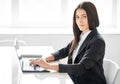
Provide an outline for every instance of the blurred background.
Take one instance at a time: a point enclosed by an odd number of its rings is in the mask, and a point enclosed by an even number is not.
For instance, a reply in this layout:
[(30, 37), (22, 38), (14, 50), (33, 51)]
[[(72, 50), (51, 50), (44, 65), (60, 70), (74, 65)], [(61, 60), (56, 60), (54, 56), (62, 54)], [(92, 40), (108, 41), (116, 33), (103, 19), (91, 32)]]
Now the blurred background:
[[(17, 39), (26, 42), (26, 44), (25, 45), (21, 43), (19, 44), (22, 46), (51, 46), (53, 47), (55, 51), (61, 48), (66, 46), (73, 38), (72, 26), (73, 14), (74, 10), (78, 4), (82, 2), (84, 0), (0, 0), (0, 45), (1, 47), (6, 46), (13, 46), (14, 44), (14, 40)], [(86, 0), (94, 3), (97, 9), (100, 21), (100, 25), (98, 28), (98, 30), (102, 35), (105, 40), (106, 44), (106, 52), (105, 57), (114, 61), (120, 66), (120, 51), (119, 53), (120, 47), (120, 21), (120, 0)], [(66, 59), (65, 59), (61, 62), (66, 63)]]
[[(38, 29), (45, 29), (47, 32), (47, 29), (49, 29), (53, 32), (59, 33), (59, 30), (69, 30), (63, 32), (72, 34), (72, 22), (73, 14), (74, 10), (79, 3), (83, 1), (84, 0), (0, 0), (0, 29), (5, 29), (7, 28), (11, 31), (7, 31), (6, 29), (6, 34), (9, 33), (11, 33), (12, 29), (24, 29), (22, 30), (27, 29), (26, 33), (32, 32), (34, 33), (38, 32), (36, 31)], [(120, 31), (116, 31), (120, 28), (119, 24), (120, 20), (120, 8), (119, 10), (120, 2), (119, 0), (86, 0), (93, 2), (96, 6), (98, 11), (100, 22), (99, 30), (103, 33), (119, 33)], [(16, 34), (21, 32), (22, 33), (24, 31), (18, 31), (16, 30)], [(31, 28), (34, 29), (34, 31), (30, 31), (29, 29)], [(1, 33), (5, 33), (5, 31), (0, 31)], [(42, 32), (40, 31), (39, 31), (40, 34)], [(48, 34), (50, 32), (49, 30)], [(116, 32), (113, 32), (114, 31)]]

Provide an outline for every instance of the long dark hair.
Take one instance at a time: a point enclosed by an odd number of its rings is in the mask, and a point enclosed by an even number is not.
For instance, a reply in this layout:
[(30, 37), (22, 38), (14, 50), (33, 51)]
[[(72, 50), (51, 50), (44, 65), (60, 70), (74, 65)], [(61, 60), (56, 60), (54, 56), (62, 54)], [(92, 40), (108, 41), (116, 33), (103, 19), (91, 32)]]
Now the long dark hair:
[(74, 50), (79, 41), (79, 38), (82, 31), (81, 32), (76, 23), (76, 18), (75, 17), (77, 9), (84, 9), (86, 11), (88, 18), (89, 29), (92, 30), (99, 26), (99, 21), (98, 14), (96, 8), (94, 4), (90, 2), (83, 2), (79, 4), (75, 10), (73, 16), (73, 29), (74, 39), (73, 39), (70, 51), (71, 52)]

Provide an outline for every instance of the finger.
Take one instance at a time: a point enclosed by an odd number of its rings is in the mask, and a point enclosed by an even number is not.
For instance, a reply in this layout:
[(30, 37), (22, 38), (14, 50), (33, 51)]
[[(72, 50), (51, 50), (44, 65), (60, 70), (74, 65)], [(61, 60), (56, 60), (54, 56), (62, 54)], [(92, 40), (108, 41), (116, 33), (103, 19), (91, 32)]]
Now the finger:
[(34, 59), (38, 61), (39, 60), (41, 60), (41, 58), (36, 58), (38, 59)]
[(30, 60), (30, 63), (28, 64), (33, 65), (35, 64), (35, 60)]
[(32, 60), (29, 64), (29, 65), (33, 65), (33, 64)]
[(29, 59), (29, 61), (34, 61), (34, 59)]
[(45, 61), (49, 63), (51, 61), (47, 60)]

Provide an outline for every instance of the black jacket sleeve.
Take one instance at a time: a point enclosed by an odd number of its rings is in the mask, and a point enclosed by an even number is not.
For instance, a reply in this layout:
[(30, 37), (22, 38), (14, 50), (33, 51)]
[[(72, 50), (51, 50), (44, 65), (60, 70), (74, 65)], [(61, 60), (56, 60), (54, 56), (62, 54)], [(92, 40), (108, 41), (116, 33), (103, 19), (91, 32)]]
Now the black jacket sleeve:
[(56, 52), (52, 53), (52, 54), (55, 58), (55, 60), (58, 60), (64, 58), (68, 56), (71, 45), (71, 41), (67, 46), (61, 49)]

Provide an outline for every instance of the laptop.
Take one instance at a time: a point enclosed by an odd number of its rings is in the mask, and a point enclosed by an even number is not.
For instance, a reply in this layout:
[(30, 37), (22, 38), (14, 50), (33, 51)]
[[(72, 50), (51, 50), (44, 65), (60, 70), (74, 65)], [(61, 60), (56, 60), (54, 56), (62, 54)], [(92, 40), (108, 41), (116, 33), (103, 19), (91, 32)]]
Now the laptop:
[(23, 54), (25, 55), (20, 54), (19, 47), (17, 40), (15, 40), (15, 47), (14, 45), (16, 53), (16, 54), (18, 58), (22, 72), (27, 72), (25, 73), (29, 72), (27, 73), (32, 72), (50, 72), (50, 71), (43, 68), (39, 66), (34, 66), (30, 65), (30, 59), (35, 59), (40, 58), (43, 56), (41, 55), (29, 55), (31, 54), (27, 55), (29, 54)]

